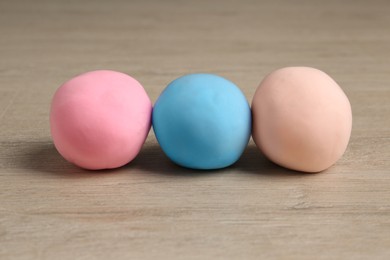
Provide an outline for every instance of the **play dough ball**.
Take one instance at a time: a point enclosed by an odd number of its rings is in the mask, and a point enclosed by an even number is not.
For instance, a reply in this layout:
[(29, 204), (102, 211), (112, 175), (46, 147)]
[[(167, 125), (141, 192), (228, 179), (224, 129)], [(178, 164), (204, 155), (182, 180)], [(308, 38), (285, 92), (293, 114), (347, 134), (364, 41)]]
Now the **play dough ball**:
[(221, 77), (210, 74), (191, 74), (179, 78), (170, 83), (158, 98), (153, 111), (153, 128), (159, 143), (166, 155), (177, 164), (186, 167), (196, 169), (216, 169), (226, 167), (237, 161), (243, 152), (249, 140), (251, 129), (251, 114), (249, 105), (245, 97), (238, 87), (231, 82)]
[(57, 91), (53, 97), (50, 116), (51, 131), (54, 143), (60, 154), (67, 160), (83, 168), (90, 169), (106, 169), (119, 167), (131, 161), (139, 152), (150, 130), (152, 105), (148, 96), (139, 82), (125, 74), (113, 71), (102, 70), (89, 72), (78, 76), (63, 84)]
[(255, 94), (252, 102), (253, 124), (253, 139), (264, 155), (277, 164), (293, 170), (308, 172), (318, 172), (326, 169), (335, 163), (344, 153), (349, 141), (352, 125), (352, 116), (351, 107), (348, 99), (342, 90), (335, 81), (322, 71), (313, 68), (303, 67), (290, 67), (277, 70), (270, 74), (262, 81)]

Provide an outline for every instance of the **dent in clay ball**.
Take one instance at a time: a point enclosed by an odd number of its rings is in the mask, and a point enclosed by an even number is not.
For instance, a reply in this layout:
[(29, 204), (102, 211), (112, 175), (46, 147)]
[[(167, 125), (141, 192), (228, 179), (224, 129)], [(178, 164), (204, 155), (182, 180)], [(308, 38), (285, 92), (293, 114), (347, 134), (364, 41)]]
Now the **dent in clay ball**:
[(251, 114), (249, 105), (245, 97), (238, 87), (231, 82), (221, 77), (210, 74), (191, 74), (179, 78), (170, 83), (162, 93), (155, 104), (153, 112), (153, 128), (159, 143), (166, 155), (177, 164), (188, 168), (209, 170), (226, 167), (237, 161), (243, 152), (249, 140), (251, 131)]
[(148, 96), (140, 83), (128, 75), (118, 72), (105, 70), (89, 72), (78, 76), (63, 84), (56, 92), (52, 101), (50, 117), (50, 122), (52, 137), (56, 148), (65, 159), (83, 168), (95, 170), (120, 167), (129, 162), (138, 154), (150, 130), (152, 105)]
[(325, 170), (336, 162), (344, 153), (349, 141), (352, 125), (352, 115), (350, 103), (347, 97), (335, 81), (322, 71), (313, 68), (303, 67), (288, 67), (276, 71), (270, 74), (262, 81), (255, 94), (252, 102), (253, 124), (252, 136), (255, 142), (264, 155), (277, 164), (293, 170), (308, 172), (317, 172)]

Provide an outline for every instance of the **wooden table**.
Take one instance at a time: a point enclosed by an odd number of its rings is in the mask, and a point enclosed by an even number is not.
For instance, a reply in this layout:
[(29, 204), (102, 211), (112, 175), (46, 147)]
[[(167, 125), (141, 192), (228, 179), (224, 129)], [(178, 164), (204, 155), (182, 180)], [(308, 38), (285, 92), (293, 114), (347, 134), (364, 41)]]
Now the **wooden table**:
[[(0, 259), (390, 259), (390, 1), (358, 1), (318, 0), (276, 1), (243, 0), (239, 1), (148, 1), (144, 0), (130, 1), (27, 1), (1, 0), (0, 8)], [(258, 84), (266, 74), (277, 68), (294, 65), (312, 66), (326, 71), (340, 84), (350, 99), (353, 108), (354, 124), (350, 145), (343, 158), (329, 170), (318, 174), (305, 174), (288, 171), (267, 161), (251, 142), (239, 162), (227, 169), (209, 172), (188, 170), (174, 165), (162, 153), (152, 131), (142, 151), (135, 161), (120, 169), (100, 172), (88, 172), (72, 166), (59, 156), (51, 141), (48, 119), (51, 98), (56, 88), (69, 78), (86, 71), (98, 69), (112, 69), (130, 74), (142, 83), (153, 101), (170, 81), (186, 73), (197, 72), (216, 73), (233, 81), (241, 87), (250, 102)]]

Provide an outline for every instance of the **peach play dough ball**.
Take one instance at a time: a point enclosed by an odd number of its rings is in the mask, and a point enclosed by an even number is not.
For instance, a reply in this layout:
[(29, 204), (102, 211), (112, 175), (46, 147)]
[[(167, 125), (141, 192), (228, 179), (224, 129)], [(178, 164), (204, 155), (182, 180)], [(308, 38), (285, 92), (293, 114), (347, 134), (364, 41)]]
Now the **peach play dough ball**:
[(96, 170), (114, 168), (119, 167), (131, 161), (139, 152), (150, 130), (152, 106), (151, 101), (140, 83), (128, 75), (119, 72), (104, 70), (82, 74), (64, 83), (57, 91), (53, 97), (50, 116), (51, 133), (56, 148), (65, 159), (83, 168)]
[(322, 71), (307, 67), (289, 67), (277, 70), (270, 74), (262, 81), (255, 94), (252, 102), (253, 124), (252, 134), (255, 142), (261, 151), (271, 160), (277, 164), (293, 170), (308, 172), (318, 172), (326, 169), (335, 163), (344, 153), (349, 141), (352, 125), (352, 115), (350, 103), (347, 97), (335, 81)]

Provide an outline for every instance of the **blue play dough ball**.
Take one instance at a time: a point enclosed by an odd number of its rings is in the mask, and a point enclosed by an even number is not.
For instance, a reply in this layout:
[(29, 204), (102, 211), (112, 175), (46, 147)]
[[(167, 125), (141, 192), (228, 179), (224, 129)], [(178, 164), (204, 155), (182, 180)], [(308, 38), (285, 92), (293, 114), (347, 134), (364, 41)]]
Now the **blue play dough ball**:
[(244, 95), (236, 85), (222, 77), (210, 74), (189, 74), (181, 77), (170, 83), (162, 93), (156, 102), (153, 111), (153, 128), (158, 141), (164, 152), (169, 158), (177, 164), (185, 167), (197, 169), (216, 169), (226, 167), (237, 161), (240, 157), (247, 145), (251, 134), (251, 112), (250, 107)]

